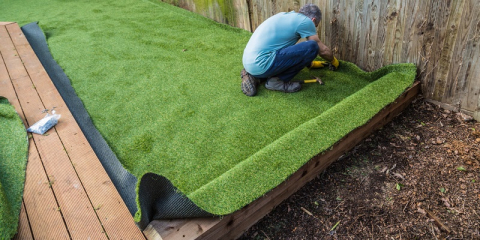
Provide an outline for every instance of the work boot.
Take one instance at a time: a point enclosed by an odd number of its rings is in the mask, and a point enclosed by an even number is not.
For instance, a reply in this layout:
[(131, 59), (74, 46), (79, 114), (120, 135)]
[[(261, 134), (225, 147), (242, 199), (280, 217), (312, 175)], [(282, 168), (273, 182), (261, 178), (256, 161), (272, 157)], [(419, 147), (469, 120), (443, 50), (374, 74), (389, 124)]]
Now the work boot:
[(260, 82), (260, 80), (252, 76), (244, 69), (242, 69), (241, 74), (242, 81), (241, 86), (241, 88), (244, 94), (248, 96), (255, 96), (257, 92), (257, 87)]
[(281, 91), (282, 91), (286, 93), (291, 93), (299, 91), (301, 88), (301, 84), (298, 82), (286, 82), (282, 81), (278, 78), (276, 77), (272, 77), (274, 78), (269, 78), (265, 84), (265, 87), (270, 90)]

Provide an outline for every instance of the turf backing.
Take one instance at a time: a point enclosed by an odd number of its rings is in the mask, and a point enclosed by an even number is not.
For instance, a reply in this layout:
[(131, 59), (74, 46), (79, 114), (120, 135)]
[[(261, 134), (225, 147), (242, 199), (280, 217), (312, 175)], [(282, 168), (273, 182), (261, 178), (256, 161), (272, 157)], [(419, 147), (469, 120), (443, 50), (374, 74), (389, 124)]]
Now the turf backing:
[(149, 172), (165, 176), (184, 194), (204, 210), (219, 215), (231, 213), (261, 196), (284, 180), (312, 157), (327, 149), (347, 133), (365, 123), (382, 108), (401, 94), (414, 80), (416, 69), (413, 64), (401, 64), (389, 66), (372, 73), (363, 72), (352, 63), (343, 62), (337, 71), (306, 69), (296, 77), (307, 80), (311, 75), (320, 76), (326, 85), (307, 84), (301, 92), (291, 94), (269, 91), (261, 87), (256, 97), (245, 97), (240, 89), (240, 74), (243, 49), (251, 34), (246, 31), (223, 25), (176, 7), (154, 1), (136, 0), (101, 1), (65, 1), (27, 0), (23, 1), (1, 0), (3, 10), (0, 15), (1, 21), (16, 21), (22, 24), (37, 21), (45, 32), (52, 55), (65, 71), (95, 124), (126, 169), (139, 178)]
[(11, 239), (17, 231), (17, 229), (22, 201), (23, 190), (25, 179), (25, 172), (27, 159), (28, 145), (28, 141), (26, 131), (22, 121), (13, 107), (6, 98), (0, 96), (0, 239)]

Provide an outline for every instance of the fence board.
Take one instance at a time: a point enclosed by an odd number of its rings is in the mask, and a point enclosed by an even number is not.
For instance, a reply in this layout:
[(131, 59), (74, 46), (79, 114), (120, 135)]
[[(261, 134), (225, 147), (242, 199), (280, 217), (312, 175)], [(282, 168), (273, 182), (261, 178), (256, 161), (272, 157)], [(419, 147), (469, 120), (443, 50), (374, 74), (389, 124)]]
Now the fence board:
[(480, 40), (480, 5), (477, 0), (473, 0), (469, 6), (473, 9), (473, 13), (465, 46), (465, 54), (462, 59), (463, 61), (461, 74), (462, 84), (467, 87), (462, 86), (456, 94), (456, 96), (460, 96), (460, 107), (465, 110), (473, 112), (473, 113), (477, 120), (480, 120), (480, 111), (479, 109), (480, 105), (479, 101), (480, 83), (480, 48), (479, 44)]
[(463, 6), (466, 1), (452, 1), (447, 11), (450, 14), (445, 14), (444, 17), (448, 19), (445, 22), (443, 34), (441, 38), (444, 40), (440, 43), (440, 47), (435, 49), (439, 54), (439, 66), (436, 72), (437, 73), (435, 78), (438, 79), (435, 83), (436, 85), (433, 90), (433, 94), (432, 98), (437, 99), (441, 99), (444, 94), (447, 81), (450, 81), (452, 79), (446, 79), (449, 73), (451, 60), (453, 55), (454, 48), (457, 36), (457, 33), (463, 11)]
[(408, 6), (408, 1), (401, 1), (399, 0), (397, 3), (397, 10), (396, 14), (397, 21), (394, 39), (392, 54), (391, 59), (388, 59), (390, 63), (398, 63), (402, 61), (401, 56), (403, 48), (403, 39), (405, 32), (406, 27), (407, 15), (409, 4)]
[(394, 21), (389, 21), (390, 14), (387, 13), (389, 4), (390, 3), (386, 1), (382, 0), (376, 3), (378, 4), (377, 8), (378, 14), (377, 25), (376, 30), (377, 28), (377, 33), (375, 37), (376, 42), (373, 46), (374, 55), (372, 60), (373, 64), (372, 70), (378, 69), (383, 66), (385, 53), (391, 46), (389, 39), (389, 36), (393, 35), (390, 33), (392, 29), (392, 22)]
[(472, 0), (465, 2), (462, 19), (458, 27), (457, 38), (454, 48), (449, 74), (447, 78), (449, 80), (446, 85), (442, 101), (449, 102), (454, 106), (458, 108), (461, 105), (460, 96), (466, 93), (466, 83), (465, 79), (466, 67), (468, 67), (469, 59), (466, 58), (470, 52), (472, 45), (469, 41), (471, 25), (475, 6)]
[(377, 46), (379, 46), (380, 51), (378, 52), (376, 62), (376, 69), (384, 65), (391, 64), (393, 61), (393, 53), (395, 44), (395, 37), (397, 29), (398, 15), (400, 2), (396, 0), (391, 0), (386, 3), (382, 4), (382, 8), (380, 9), (380, 13), (385, 12), (385, 15), (381, 17), (380, 21), (383, 25), (382, 29), (378, 29), (384, 33), (384, 40), (381, 39), (379, 34), (379, 38), (377, 41)]
[(444, 47), (443, 43), (445, 39), (446, 25), (448, 21), (448, 14), (450, 7), (447, 1), (434, 1), (433, 6), (430, 12), (429, 19), (431, 19), (428, 26), (431, 27), (432, 31), (430, 31), (431, 35), (428, 36), (432, 39), (428, 43), (429, 47), (426, 55), (429, 61), (426, 67), (427, 75), (424, 77), (428, 77), (433, 80), (426, 82), (423, 92), (425, 96), (434, 96), (434, 90), (436, 85), (440, 86), (443, 84), (441, 79), (438, 78), (438, 73), (441, 57), (441, 51), (438, 51)]

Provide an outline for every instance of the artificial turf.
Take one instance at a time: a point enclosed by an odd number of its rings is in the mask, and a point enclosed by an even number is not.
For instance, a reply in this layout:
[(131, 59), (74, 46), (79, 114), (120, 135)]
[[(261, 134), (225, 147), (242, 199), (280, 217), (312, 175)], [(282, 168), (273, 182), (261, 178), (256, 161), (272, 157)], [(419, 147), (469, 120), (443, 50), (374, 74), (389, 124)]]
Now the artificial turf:
[(309, 79), (311, 75), (320, 76), (326, 85), (307, 84), (301, 92), (292, 94), (270, 91), (261, 86), (256, 97), (247, 97), (240, 91), (240, 76), (242, 52), (252, 33), (221, 24), (176, 7), (156, 1), (137, 0), (95, 1), (26, 0), (22, 1), (2, 0), (1, 21), (17, 21), (22, 25), (36, 20), (45, 32), (52, 55), (68, 75), (77, 94), (81, 99), (95, 124), (126, 169), (139, 178), (150, 172), (165, 176), (184, 194), (204, 210), (217, 215), (227, 214), (239, 209), (264, 194), (287, 178), (312, 157), (327, 149), (349, 132), (365, 123), (386, 105), (396, 99), (414, 80), (416, 68), (413, 64), (400, 64), (388, 66), (372, 73), (363, 72), (353, 64), (342, 61), (339, 69), (334, 72), (327, 69), (313, 70), (306, 69), (298, 75), (297, 79)]
[(0, 96), (0, 239), (11, 239), (17, 231), (19, 217), (22, 201), (23, 190), (25, 179), (25, 171), (27, 159), (28, 143), (26, 131), (22, 121), (13, 107), (6, 98)]

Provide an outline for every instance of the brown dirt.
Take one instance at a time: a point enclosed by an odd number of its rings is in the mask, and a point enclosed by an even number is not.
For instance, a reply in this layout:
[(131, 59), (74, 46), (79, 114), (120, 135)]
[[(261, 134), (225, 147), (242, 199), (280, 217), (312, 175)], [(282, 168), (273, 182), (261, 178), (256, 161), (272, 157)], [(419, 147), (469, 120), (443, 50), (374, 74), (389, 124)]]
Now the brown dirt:
[(425, 101), (420, 96), (400, 115), (382, 129), (378, 130), (331, 165), (328, 169), (281, 204), (246, 232), (240, 239), (480, 239), (480, 123), (473, 121), (466, 121), (456, 113), (441, 108)]

